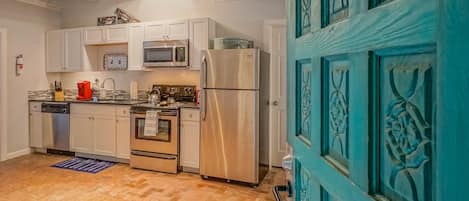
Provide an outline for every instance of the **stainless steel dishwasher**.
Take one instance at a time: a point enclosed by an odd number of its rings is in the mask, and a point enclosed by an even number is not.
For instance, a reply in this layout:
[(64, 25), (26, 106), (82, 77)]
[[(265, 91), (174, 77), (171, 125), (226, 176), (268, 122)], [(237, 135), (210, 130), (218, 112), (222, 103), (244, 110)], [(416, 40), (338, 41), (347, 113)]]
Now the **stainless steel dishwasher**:
[(41, 109), (43, 117), (43, 137), (45, 144), (45, 148), (63, 151), (70, 151), (70, 103), (52, 103), (48, 102), (42, 104)]

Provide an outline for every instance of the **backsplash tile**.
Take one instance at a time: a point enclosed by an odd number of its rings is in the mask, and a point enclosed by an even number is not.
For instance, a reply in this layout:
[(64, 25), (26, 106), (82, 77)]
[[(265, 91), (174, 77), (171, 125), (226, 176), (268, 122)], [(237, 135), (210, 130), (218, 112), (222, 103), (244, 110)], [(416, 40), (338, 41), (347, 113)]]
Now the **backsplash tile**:
[[(49, 89), (50, 90), (42, 90), (28, 91), (28, 99), (32, 100), (35, 99), (53, 99), (54, 97), (54, 91)], [(118, 99), (125, 100), (129, 100), (130, 98), (130, 94), (128, 91), (124, 90), (116, 90), (115, 93), (115, 98)], [(65, 99), (74, 99), (77, 97), (78, 91), (77, 89), (64, 89), (64, 95)], [(147, 94), (145, 90), (139, 90), (138, 92), (138, 96), (139, 100), (147, 100)], [(113, 97), (113, 90), (110, 90), (106, 89), (106, 95), (104, 99), (112, 99)], [(95, 91), (94, 90), (93, 95), (99, 98), (100, 96), (100, 91)]]

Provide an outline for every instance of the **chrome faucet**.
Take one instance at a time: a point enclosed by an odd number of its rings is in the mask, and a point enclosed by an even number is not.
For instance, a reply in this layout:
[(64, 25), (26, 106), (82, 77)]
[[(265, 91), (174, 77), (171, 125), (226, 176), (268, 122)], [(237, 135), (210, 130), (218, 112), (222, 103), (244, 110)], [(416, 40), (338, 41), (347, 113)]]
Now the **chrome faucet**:
[(116, 94), (115, 91), (116, 93), (116, 89), (115, 80), (112, 78), (108, 78), (104, 79), (101, 85), (101, 88), (105, 89), (104, 88), (106, 81), (111, 80), (112, 82), (113, 87), (112, 96), (112, 100), (113, 100), (117, 99), (115, 98)]

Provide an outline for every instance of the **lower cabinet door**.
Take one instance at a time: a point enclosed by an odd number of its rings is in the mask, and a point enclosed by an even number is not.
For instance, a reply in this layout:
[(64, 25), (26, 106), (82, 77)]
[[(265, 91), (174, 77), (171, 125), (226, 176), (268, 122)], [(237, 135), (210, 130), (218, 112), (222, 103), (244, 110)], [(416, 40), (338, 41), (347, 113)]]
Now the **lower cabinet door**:
[(199, 167), (199, 153), (200, 131), (200, 127), (199, 122), (193, 121), (182, 121), (181, 126), (181, 162), (181, 166), (186, 167), (198, 169)]
[(98, 155), (115, 156), (116, 150), (116, 119), (114, 116), (110, 117), (100, 116), (93, 117), (94, 122), (94, 126), (93, 131), (95, 144), (94, 145), (94, 153)]
[(42, 122), (42, 113), (40, 112), (31, 112), (30, 115), (30, 120), (29, 124), (30, 132), (30, 146), (36, 148), (43, 148), (44, 146), (43, 141)]
[(129, 159), (130, 157), (130, 139), (131, 135), (130, 124), (130, 118), (117, 118), (116, 133), (116, 157), (124, 159)]
[(71, 150), (77, 152), (84, 153), (93, 154), (94, 141), (93, 138), (93, 126), (94, 128), (92, 117), (84, 115), (70, 115), (70, 138)]

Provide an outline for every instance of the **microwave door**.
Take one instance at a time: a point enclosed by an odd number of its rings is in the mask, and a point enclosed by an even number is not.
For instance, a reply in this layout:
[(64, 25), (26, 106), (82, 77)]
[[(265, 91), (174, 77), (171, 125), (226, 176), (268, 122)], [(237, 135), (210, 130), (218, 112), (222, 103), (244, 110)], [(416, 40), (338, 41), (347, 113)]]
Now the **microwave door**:
[(145, 49), (145, 63), (151, 63), (168, 62), (172, 62), (173, 60), (174, 55), (173, 54), (173, 48), (149, 48)]

